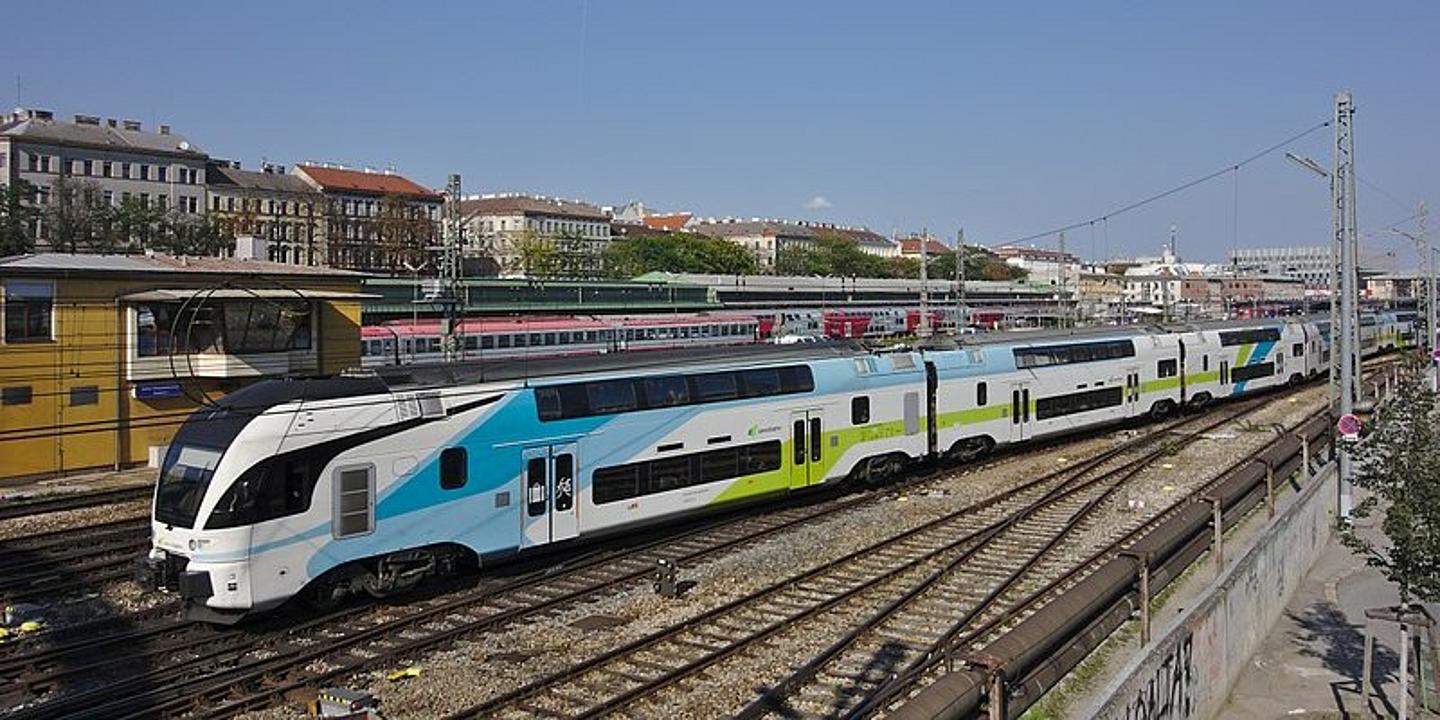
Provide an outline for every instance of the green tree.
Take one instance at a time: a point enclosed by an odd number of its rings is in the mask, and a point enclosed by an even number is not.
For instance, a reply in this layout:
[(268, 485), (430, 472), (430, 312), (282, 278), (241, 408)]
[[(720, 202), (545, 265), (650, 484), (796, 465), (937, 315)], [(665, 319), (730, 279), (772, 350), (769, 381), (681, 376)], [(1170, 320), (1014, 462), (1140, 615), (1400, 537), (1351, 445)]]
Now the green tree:
[(35, 189), (33, 185), (23, 180), (17, 180), (8, 185), (0, 186), (0, 256), (18, 255), (33, 252), (35, 247), (34, 224), (41, 214), (34, 203)]
[(51, 187), (51, 199), (43, 214), (50, 246), (55, 251), (73, 253), (83, 250), (94, 250), (106, 244), (102, 239), (105, 234), (109, 210), (102, 202), (100, 185), (94, 181), (62, 175), (54, 180)]
[(109, 248), (120, 251), (127, 251), (137, 248), (149, 248), (159, 233), (163, 213), (137, 197), (132, 196), (123, 199), (114, 211), (106, 241)]
[(550, 239), (542, 237), (533, 230), (528, 229), (518, 232), (510, 241), (512, 258), (509, 263), (508, 271), (527, 277), (555, 277), (562, 269), (561, 253)]
[[(965, 274), (967, 280), (1022, 280), (1028, 276), (1028, 271), (1008, 264), (991, 254), (968, 247), (965, 252)], [(930, 278), (953, 279), (955, 275), (955, 261), (956, 255), (953, 251), (932, 255), (928, 271)]]
[(147, 248), (173, 255), (208, 256), (217, 255), (228, 246), (229, 242), (219, 223), (211, 218), (171, 211), (161, 218), (159, 230)]
[[(1341, 541), (1396, 586), (1402, 607), (1415, 601), (1440, 602), (1440, 411), (1437, 407), (1437, 395), (1429, 390), (1418, 368), (1420, 364), (1412, 362), (1411, 372), (1387, 401), (1381, 404), (1355, 450), (1355, 485), (1368, 493), (1353, 511), (1356, 523), (1342, 529)], [(1382, 541), (1365, 532), (1358, 521), (1383, 513)]]
[(644, 235), (612, 241), (602, 253), (602, 263), (607, 275), (618, 278), (628, 278), (654, 271), (738, 275), (755, 274), (756, 266), (753, 256), (741, 246), (725, 240), (688, 233)]
[(816, 275), (828, 277), (857, 277), (874, 278), (889, 277), (892, 271), (891, 264), (885, 258), (865, 253), (854, 240), (842, 236), (822, 234), (809, 244), (785, 244), (780, 247), (776, 273), (783, 275)]

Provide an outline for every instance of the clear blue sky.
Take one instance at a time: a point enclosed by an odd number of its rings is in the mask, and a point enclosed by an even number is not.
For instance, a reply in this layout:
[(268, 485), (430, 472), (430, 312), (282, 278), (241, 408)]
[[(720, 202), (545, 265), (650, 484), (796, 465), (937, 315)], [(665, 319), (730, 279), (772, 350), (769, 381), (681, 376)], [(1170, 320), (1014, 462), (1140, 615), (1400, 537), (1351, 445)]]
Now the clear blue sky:
[[(1440, 201), (1440, 97), (1436, 91), (1440, 3), (1430, 2), (979, 3), (566, 1), (554, 2), (456, 3), (13, 3), (7, 9), (6, 81), (20, 75), (23, 105), (168, 123), (212, 154), (245, 162), (321, 160), (396, 168), (424, 184), (441, 186), (448, 172), (462, 172), (467, 192), (521, 190), (615, 204), (637, 198), (659, 209), (688, 209), (704, 215), (779, 216), (865, 224), (883, 232), (924, 228), (950, 235), (963, 224), (970, 240), (990, 244), (1088, 218), (1226, 165), (1329, 117), (1333, 92), (1348, 87), (1356, 94), (1358, 175), (1392, 195), (1360, 186), (1362, 228), (1403, 219), (1417, 200)], [(1230, 175), (1108, 223), (1109, 253), (1155, 253), (1173, 222), (1179, 226), (1181, 254), (1199, 260), (1221, 259), (1231, 245), (1325, 244), (1330, 225), (1327, 185), (1274, 155), (1239, 171), (1239, 203)], [(1069, 246), (1085, 255), (1105, 253), (1107, 233), (1099, 226), (1070, 232)], [(1329, 165), (1328, 128), (1297, 143), (1295, 151)], [(1376, 236), (1367, 243), (1399, 248), (1404, 243)]]

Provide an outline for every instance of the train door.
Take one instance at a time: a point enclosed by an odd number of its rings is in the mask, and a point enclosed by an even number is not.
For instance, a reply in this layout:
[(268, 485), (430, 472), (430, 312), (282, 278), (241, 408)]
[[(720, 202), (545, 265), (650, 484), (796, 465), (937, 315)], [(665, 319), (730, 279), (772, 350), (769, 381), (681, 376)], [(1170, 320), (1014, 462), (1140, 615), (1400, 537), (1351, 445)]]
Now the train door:
[(578, 456), (574, 442), (528, 448), (522, 453), (523, 473), (522, 481), (524, 497), (522, 517), (522, 547), (536, 546), (577, 537), (578, 531), (576, 491), (578, 473)]
[(823, 432), (821, 414), (818, 410), (792, 412), (791, 462), (790, 489), (798, 489), (823, 480)]
[(1126, 415), (1132, 417), (1138, 415), (1141, 411), (1141, 370), (1139, 366), (1131, 366), (1126, 368), (1125, 399)]
[(1011, 406), (1010, 410), (1011, 430), (1011, 442), (1017, 442), (1029, 439), (1033, 436), (1031, 390), (1029, 382), (1012, 382), (1011, 387)]

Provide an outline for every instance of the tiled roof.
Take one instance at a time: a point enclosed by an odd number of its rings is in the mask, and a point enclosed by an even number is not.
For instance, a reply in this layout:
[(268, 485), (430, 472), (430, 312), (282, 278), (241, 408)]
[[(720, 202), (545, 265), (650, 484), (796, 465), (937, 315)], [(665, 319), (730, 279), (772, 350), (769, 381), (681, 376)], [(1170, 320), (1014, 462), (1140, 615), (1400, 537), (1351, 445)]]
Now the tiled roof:
[(517, 213), (539, 215), (560, 216), (573, 218), (599, 220), (608, 219), (607, 215), (597, 207), (586, 203), (566, 200), (520, 195), (504, 195), (501, 196), (474, 198), (461, 201), (461, 212), (463, 216), (509, 214)]
[(720, 222), (702, 223), (692, 228), (697, 233), (713, 237), (735, 237), (752, 236), (798, 238), (814, 238), (816, 234), (812, 228), (789, 223), (766, 221), (737, 221), (733, 222)]
[(118, 151), (141, 152), (152, 152), (203, 158), (205, 153), (193, 145), (184, 137), (173, 133), (165, 134), (114, 127), (104, 124), (77, 124), (37, 118), (28, 118), (0, 127), (0, 134), (17, 139), (44, 143), (114, 149)]
[(322, 190), (360, 193), (380, 195), (391, 195), (438, 200), (443, 199), (443, 194), (424, 187), (398, 174), (369, 172), (349, 169), (309, 165), (295, 165), (296, 173), (308, 178)]
[(674, 214), (654, 215), (647, 216), (642, 219), (642, 223), (648, 227), (656, 229), (671, 231), (680, 231), (692, 218), (692, 213), (672, 213)]
[(255, 260), (243, 260), (209, 257), (179, 257), (163, 255), (131, 255), (41, 253), (11, 256), (0, 258), (0, 276), (8, 274), (115, 273), (159, 273), (233, 275), (286, 275), (299, 276), (364, 277), (362, 273), (326, 267), (301, 266)]
[(297, 176), (284, 173), (251, 171), (236, 168), (221, 164), (212, 164), (207, 167), (206, 176), (207, 184), (221, 189), (230, 188), (273, 192), (319, 194), (314, 187)]

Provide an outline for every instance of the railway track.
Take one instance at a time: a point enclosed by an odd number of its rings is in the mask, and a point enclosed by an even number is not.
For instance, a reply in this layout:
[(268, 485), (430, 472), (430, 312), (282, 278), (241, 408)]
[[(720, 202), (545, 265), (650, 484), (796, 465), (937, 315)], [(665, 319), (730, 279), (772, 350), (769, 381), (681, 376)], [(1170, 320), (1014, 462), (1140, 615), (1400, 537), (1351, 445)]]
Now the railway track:
[(153, 485), (139, 486), (59, 495), (0, 502), (0, 520), (55, 512), (75, 510), (104, 505), (128, 502), (148, 498), (153, 494)]
[(0, 541), (0, 598), (9, 603), (94, 590), (103, 583), (129, 576), (134, 558), (143, 554), (149, 543), (149, 523), (147, 518), (139, 517), (77, 528), (53, 531)]
[[(676, 627), (667, 628), (585, 660), (450, 716), (449, 720), (476, 717), (593, 717), (617, 715), (654, 716), (659, 710), (648, 703), (665, 690), (686, 691), (684, 686), (720, 663), (741, 664), (734, 677), (753, 677), (744, 670), (745, 661), (771, 662), (772, 642), (784, 634), (803, 642), (835, 634), (837, 625), (856, 627), (781, 685), (789, 692), (770, 691), (745, 712), (757, 718), (778, 707), (784, 716), (827, 714), (864, 699), (869, 685), (877, 685), (888, 676), (883, 670), (870, 678), (868, 670), (904, 663), (947, 634), (948, 620), (961, 607), (975, 612), (1006, 602), (1042, 559), (1080, 528), (1096, 507), (1154, 460), (1174, 450), (1165, 439), (1148, 436), (1098, 457), (1046, 475), (992, 499), (963, 508), (716, 607)], [(1202, 428), (1179, 438), (1193, 443), (1204, 431), (1229, 423), (1265, 404), (1265, 399), (1238, 406), (1216, 418), (1207, 416)], [(789, 704), (791, 691), (801, 702)]]
[[(10, 717), (149, 717), (195, 711), (201, 716), (221, 717), (271, 704), (290, 691), (322, 683), (448, 643), (457, 638), (540, 617), (648, 580), (659, 557), (692, 565), (833, 513), (874, 502), (874, 492), (782, 508), (767, 513), (720, 520), (689, 533), (665, 539), (559, 568), (506, 579), (486, 578), (476, 587), (448, 588), (446, 594), (418, 599), (399, 607), (359, 606), (296, 622), (292, 618), (236, 630), (219, 630), (182, 622), (157, 620), (117, 633), (47, 645), (9, 657), (0, 652), (0, 697), (25, 698), (31, 705)], [(948, 468), (887, 489), (885, 494), (900, 492), (955, 471)], [(1111, 460), (1128, 451), (1122, 446), (1068, 469)], [(1141, 439), (1169, 436), (1173, 425), (1152, 427)], [(1009, 455), (977, 467), (982, 470), (1017, 457)], [(1176, 425), (1192, 424), (1209, 416), (1179, 420)], [(1048, 453), (1052, 443), (1028, 451)], [(1274, 401), (1273, 395), (1252, 402)]]

